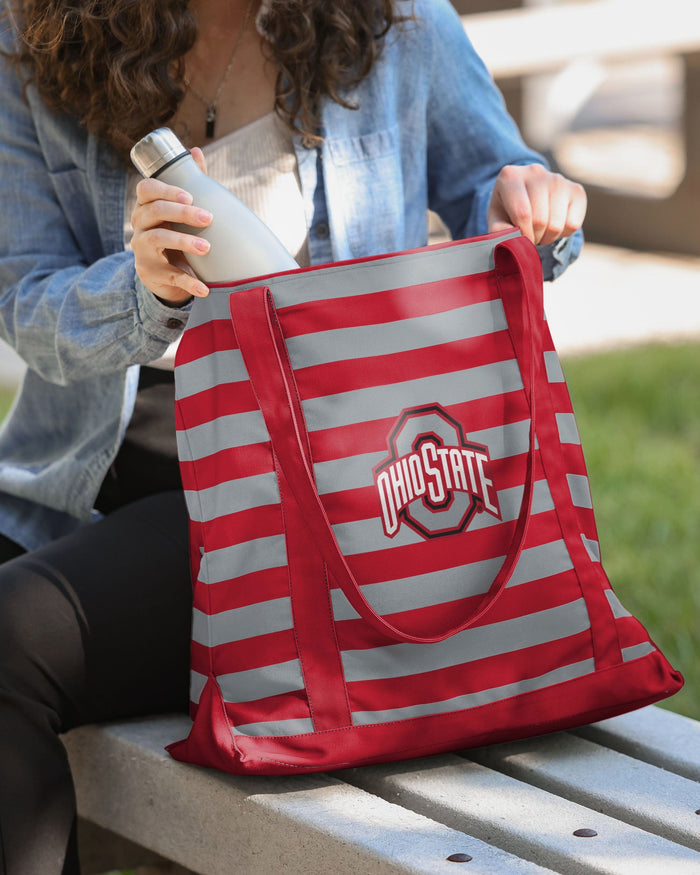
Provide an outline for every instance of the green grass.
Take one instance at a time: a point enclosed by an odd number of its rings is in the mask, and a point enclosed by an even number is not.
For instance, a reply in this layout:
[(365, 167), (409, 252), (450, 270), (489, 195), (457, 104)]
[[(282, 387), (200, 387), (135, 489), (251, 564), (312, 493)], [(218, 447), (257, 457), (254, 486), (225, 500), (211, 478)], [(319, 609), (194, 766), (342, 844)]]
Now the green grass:
[(685, 689), (663, 704), (675, 711), (700, 719), (700, 468), (700, 344), (639, 346), (608, 353), (564, 359), (564, 368), (575, 409), (588, 468), (601, 545), (603, 565), (620, 600), (645, 626), (672, 664), (686, 676)]
[(0, 421), (3, 419), (10, 407), (14, 395), (13, 391), (4, 387), (0, 386)]
[[(565, 359), (564, 368), (574, 404), (589, 472), (605, 568), (622, 603), (645, 624), (656, 643), (686, 678), (685, 689), (664, 704), (672, 709), (700, 720), (700, 440), (700, 343), (677, 345), (653, 345)], [(0, 389), (0, 419), (11, 404), (12, 392)]]

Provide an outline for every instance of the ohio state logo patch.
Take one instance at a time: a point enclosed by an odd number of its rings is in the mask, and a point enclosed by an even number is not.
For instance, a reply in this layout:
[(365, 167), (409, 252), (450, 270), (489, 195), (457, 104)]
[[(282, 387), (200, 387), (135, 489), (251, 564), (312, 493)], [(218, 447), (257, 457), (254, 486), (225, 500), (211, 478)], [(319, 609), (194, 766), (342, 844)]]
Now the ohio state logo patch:
[(385, 535), (393, 539), (403, 522), (426, 539), (463, 532), (476, 513), (485, 511), (497, 518), (501, 519), (496, 489), (492, 477), (488, 447), (466, 440), (462, 426), (438, 404), (403, 410), (388, 439), (390, 455), (372, 470), (380, 504)]

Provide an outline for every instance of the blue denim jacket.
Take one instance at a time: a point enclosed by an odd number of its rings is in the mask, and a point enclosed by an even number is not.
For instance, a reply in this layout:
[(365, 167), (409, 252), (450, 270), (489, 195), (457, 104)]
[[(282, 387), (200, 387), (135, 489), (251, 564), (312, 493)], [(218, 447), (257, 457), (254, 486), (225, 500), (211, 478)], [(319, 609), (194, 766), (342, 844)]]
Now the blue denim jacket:
[[(0, 531), (30, 549), (94, 519), (93, 503), (102, 480), (116, 454), (134, 405), (139, 366), (158, 358), (186, 325), (188, 311), (164, 307), (136, 278), (132, 253), (124, 251), (123, 234), (126, 169), (112, 149), (86, 133), (71, 117), (48, 111), (30, 84), (23, 101), (21, 83), (3, 59), (0, 68), (0, 334), (29, 366), (17, 401), (0, 435)], [(437, 211), (457, 238), (486, 232), (486, 211), (496, 176), (503, 165), (543, 161), (524, 145), (484, 67), (472, 49), (448, 0), (415, 0), (418, 21), (392, 30), (379, 63), (351, 97), (360, 107), (356, 112), (327, 101), (322, 113), (324, 143), (319, 149), (295, 143), (309, 228), (311, 260), (314, 264), (418, 247), (427, 241), (426, 207)], [(581, 235), (542, 250), (545, 278), (552, 278), (579, 254)], [(11, 46), (14, 33), (3, 23), (2, 47)]]

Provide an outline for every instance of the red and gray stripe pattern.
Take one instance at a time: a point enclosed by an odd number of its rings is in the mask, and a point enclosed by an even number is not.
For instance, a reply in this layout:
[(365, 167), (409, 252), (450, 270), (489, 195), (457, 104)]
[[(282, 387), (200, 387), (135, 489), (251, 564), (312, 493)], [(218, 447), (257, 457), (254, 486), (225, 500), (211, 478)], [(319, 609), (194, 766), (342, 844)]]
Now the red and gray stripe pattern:
[[(403, 627), (419, 632), (425, 619), (448, 626), (452, 615), (488, 592), (504, 560), (519, 511), (529, 447), (530, 406), (493, 271), (493, 249), (502, 236), (410, 254), (308, 270), (268, 279), (296, 381), (318, 490), (338, 543), (373, 610)], [(176, 372), (178, 440), (182, 475), (192, 526), (195, 577), (191, 693), (194, 714), (208, 677), (216, 679), (234, 736), (294, 736), (315, 731), (314, 710), (307, 694), (308, 658), (298, 652), (279, 476), (265, 423), (236, 344), (228, 307), (229, 295), (263, 282), (213, 290), (208, 299), (196, 301), (178, 353)], [(539, 355), (557, 446), (534, 454), (534, 490), (529, 528), (515, 571), (494, 606), (470, 628), (437, 644), (392, 643), (368, 626), (330, 579), (328, 596), (352, 726), (360, 727), (479, 707), (588, 675), (610, 654), (594, 642), (589, 587), (602, 590), (619, 662), (634, 660), (654, 650), (642, 626), (618, 603), (604, 576), (579, 436), (559, 360), (550, 342)], [(406, 524), (390, 539), (384, 531), (373, 471), (387, 456), (388, 438), (403, 411), (421, 405), (437, 407), (462, 426), (466, 440), (487, 448), (500, 516), (477, 512), (462, 532), (441, 537), (425, 537)], [(563, 526), (558, 507), (563, 489), (570, 508), (568, 524)], [(579, 554), (583, 556), (589, 583), (582, 585)], [(557, 454), (556, 477), (547, 459)]]

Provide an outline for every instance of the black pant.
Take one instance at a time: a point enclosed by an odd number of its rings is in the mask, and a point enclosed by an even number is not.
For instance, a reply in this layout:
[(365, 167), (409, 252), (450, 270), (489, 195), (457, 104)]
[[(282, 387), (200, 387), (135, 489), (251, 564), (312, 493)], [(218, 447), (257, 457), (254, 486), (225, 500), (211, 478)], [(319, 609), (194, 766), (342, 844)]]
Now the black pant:
[(166, 492), (131, 503), (100, 521), (33, 553), (23, 553), (12, 543), (0, 537), (0, 849), (0, 870), (6, 875), (73, 875), (80, 872), (76, 849), (74, 789), (65, 753), (57, 734), (77, 726), (100, 721), (187, 709), (191, 591), (188, 561), (186, 512), (182, 492)]

